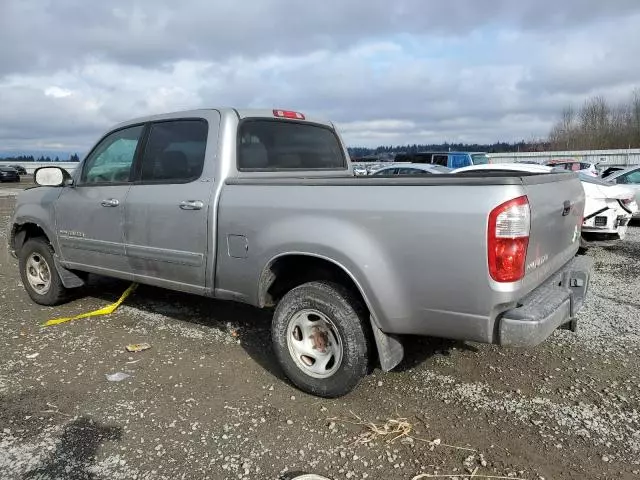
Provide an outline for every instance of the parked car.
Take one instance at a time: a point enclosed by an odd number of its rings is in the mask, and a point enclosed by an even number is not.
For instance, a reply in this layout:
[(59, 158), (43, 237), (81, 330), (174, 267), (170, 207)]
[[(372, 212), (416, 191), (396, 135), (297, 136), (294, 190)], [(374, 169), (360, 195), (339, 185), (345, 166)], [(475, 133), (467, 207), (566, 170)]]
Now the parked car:
[(381, 168), (372, 174), (378, 176), (403, 175), (426, 175), (446, 173), (452, 172), (452, 169), (438, 165), (432, 164), (409, 164), (405, 165), (395, 165)]
[(368, 173), (367, 168), (364, 166), (360, 165), (356, 166), (354, 165), (353, 167), (353, 171), (355, 176), (366, 176)]
[(368, 164), (366, 165), (367, 175), (371, 175), (378, 171), (379, 169), (384, 167), (385, 165), (386, 164), (378, 163), (371, 163), (373, 164)]
[(564, 173), (564, 169), (558, 169), (544, 165), (520, 162), (515, 163), (509, 163), (489, 164), (465, 167), (453, 170), (452, 173), (456, 174), (472, 172), (492, 172), (496, 173), (507, 172), (507, 173), (512, 172), (535, 173), (541, 174), (558, 173)]
[[(274, 307), (271, 335), (274, 352), (286, 376), (301, 389), (315, 395), (335, 398), (356, 387), (377, 358), (385, 371), (395, 367), (404, 357), (400, 334), (415, 334), (515, 346), (536, 346), (559, 328), (576, 329), (576, 314), (583, 304), (590, 278), (591, 260), (576, 256), (585, 198), (579, 179), (570, 174), (473, 172), (469, 175), (437, 175), (389, 178), (381, 176), (355, 178), (343, 143), (331, 122), (284, 110), (224, 109), (195, 110), (140, 118), (117, 125), (100, 139), (72, 175), (53, 165), (35, 171), (38, 187), (20, 192), (10, 224), (9, 248), (18, 258), (22, 284), (33, 301), (46, 306), (63, 303), (70, 289), (82, 286), (86, 272), (262, 307)], [(123, 162), (132, 166), (122, 178)]]
[[(622, 185), (634, 191), (635, 199), (637, 204), (640, 205), (640, 165), (636, 165), (613, 173), (606, 178), (607, 181), (618, 185)], [(640, 212), (636, 211), (633, 217), (640, 217)]]
[(14, 168), (6, 166), (0, 166), (0, 182), (20, 182), (20, 177), (18, 173)]
[(581, 172), (594, 177), (598, 177), (599, 176), (597, 168), (594, 163), (584, 162), (579, 161), (570, 159), (568, 160), (560, 159), (557, 159), (546, 162), (545, 165), (557, 168), (563, 168), (566, 170), (577, 172)]
[(583, 248), (596, 243), (602, 245), (608, 241), (615, 241), (624, 239), (632, 216), (638, 212), (638, 206), (633, 191), (625, 186), (612, 184), (601, 179), (590, 176), (583, 173), (579, 173), (586, 194), (585, 215), (582, 230)]
[(403, 162), (415, 163), (436, 164), (453, 169), (473, 165), (485, 164), (490, 163), (489, 157), (484, 152), (421, 152), (411, 154), (409, 153), (397, 154), (394, 161), (398, 163)]
[[(633, 214), (639, 210), (634, 197), (634, 192), (627, 188), (612, 184), (578, 171), (586, 197), (584, 215), (581, 233), (582, 238), (581, 243), (583, 248), (596, 244), (603, 245), (625, 238), (629, 222)], [(455, 170), (455, 173), (483, 170), (506, 171), (519, 171), (541, 173), (563, 172), (564, 168), (516, 163), (491, 165), (473, 166)]]
[(15, 169), (18, 173), (20, 175), (27, 175), (27, 171), (26, 168), (20, 165), (9, 165), (10, 167)]

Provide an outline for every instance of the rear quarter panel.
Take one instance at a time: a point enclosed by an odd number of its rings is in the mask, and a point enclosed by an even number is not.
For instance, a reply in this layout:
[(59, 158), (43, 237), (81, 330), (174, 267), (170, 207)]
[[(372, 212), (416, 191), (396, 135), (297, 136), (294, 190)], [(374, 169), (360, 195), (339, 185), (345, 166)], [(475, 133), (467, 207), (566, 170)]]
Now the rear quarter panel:
[[(252, 304), (258, 304), (258, 286), (260, 276), (271, 260), (286, 253), (304, 253), (329, 259), (342, 266), (358, 284), (381, 330), (391, 333), (418, 334), (491, 342), (493, 338), (493, 316), (496, 303), (510, 304), (521, 284), (507, 291), (495, 291), (488, 276), (486, 234), (488, 213), (494, 206), (523, 194), (522, 185), (470, 186), (441, 185), (437, 186), (311, 186), (255, 185), (224, 185), (220, 203), (218, 229), (218, 256), (216, 270), (216, 287)], [(227, 251), (227, 235), (245, 235), (248, 246), (247, 258), (232, 258)]]

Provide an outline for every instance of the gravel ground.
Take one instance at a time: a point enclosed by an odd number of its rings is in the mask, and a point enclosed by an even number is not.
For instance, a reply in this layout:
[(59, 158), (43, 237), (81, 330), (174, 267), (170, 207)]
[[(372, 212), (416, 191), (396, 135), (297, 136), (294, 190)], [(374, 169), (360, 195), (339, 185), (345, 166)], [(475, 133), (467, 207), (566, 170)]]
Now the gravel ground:
[[(0, 298), (3, 304), (0, 325), (0, 479), (283, 479), (301, 472), (314, 472), (336, 479), (411, 479), (422, 473), (471, 477), (472, 473), (528, 479), (616, 479), (640, 477), (640, 336), (635, 324), (640, 320), (638, 266), (640, 259), (640, 227), (632, 226), (627, 240), (616, 247), (589, 251), (596, 261), (587, 306), (581, 311), (578, 334), (560, 331), (536, 349), (503, 349), (492, 346), (424, 338), (407, 338), (407, 358), (395, 372), (384, 374), (376, 369), (355, 392), (339, 400), (322, 400), (297, 391), (285, 379), (275, 363), (269, 347), (269, 313), (242, 306), (141, 286), (115, 314), (46, 328), (39, 326), (48, 319), (83, 312), (113, 302), (128, 285), (96, 277), (77, 299), (59, 308), (34, 306), (22, 289), (15, 261), (0, 247)], [(364, 438), (366, 421), (382, 424), (391, 419), (412, 430), (404, 437)], [(0, 242), (4, 245), (12, 191), (0, 185)], [(124, 351), (127, 343), (150, 342), (152, 349), (134, 354)], [(107, 375), (121, 372), (130, 376), (119, 382), (108, 381)]]

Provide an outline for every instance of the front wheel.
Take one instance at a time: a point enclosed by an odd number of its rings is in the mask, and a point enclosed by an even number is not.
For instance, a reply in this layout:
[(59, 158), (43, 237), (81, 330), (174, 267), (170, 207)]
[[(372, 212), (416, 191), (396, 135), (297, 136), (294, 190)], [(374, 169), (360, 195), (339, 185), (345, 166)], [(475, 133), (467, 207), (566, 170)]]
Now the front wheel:
[(345, 288), (335, 283), (320, 281), (315, 281), (298, 286), (287, 293), (279, 303), (274, 314), (272, 326), (272, 339), (275, 352), (280, 364), (288, 378), (301, 390), (314, 395), (331, 398), (345, 395), (355, 388), (367, 372), (370, 354), (370, 346), (368, 336), (368, 320), (366, 312), (358, 298)]
[(46, 239), (39, 237), (28, 240), (22, 247), (19, 252), (19, 268), (23, 284), (25, 289), (33, 301), (41, 305), (51, 306), (59, 304), (66, 298), (67, 290), (64, 286), (55, 267), (53, 249)]

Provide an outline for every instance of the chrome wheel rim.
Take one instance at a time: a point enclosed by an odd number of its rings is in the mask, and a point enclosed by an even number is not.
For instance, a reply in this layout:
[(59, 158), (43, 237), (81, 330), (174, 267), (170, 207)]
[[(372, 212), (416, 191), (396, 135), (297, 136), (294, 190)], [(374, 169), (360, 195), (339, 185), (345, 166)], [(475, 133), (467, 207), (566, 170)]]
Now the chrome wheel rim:
[(29, 284), (36, 293), (43, 295), (47, 293), (51, 286), (51, 271), (49, 265), (41, 254), (34, 252), (28, 258), (26, 264), (26, 276)]
[(340, 368), (343, 357), (343, 343), (338, 330), (333, 322), (323, 313), (314, 309), (306, 309), (297, 312), (292, 316), (287, 329), (287, 343), (289, 352), (297, 367), (309, 376), (316, 378), (326, 378), (332, 376)]

